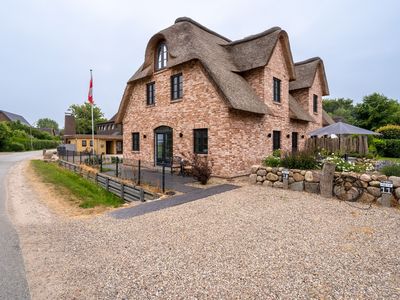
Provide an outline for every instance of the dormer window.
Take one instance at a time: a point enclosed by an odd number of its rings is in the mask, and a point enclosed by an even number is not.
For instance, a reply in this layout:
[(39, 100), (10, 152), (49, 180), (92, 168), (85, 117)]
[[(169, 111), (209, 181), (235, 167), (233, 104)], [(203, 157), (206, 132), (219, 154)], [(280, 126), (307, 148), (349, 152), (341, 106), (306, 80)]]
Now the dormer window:
[(168, 52), (166, 44), (163, 42), (164, 43), (160, 43), (157, 49), (157, 54), (156, 69), (159, 70), (166, 68), (167, 64), (168, 56)]

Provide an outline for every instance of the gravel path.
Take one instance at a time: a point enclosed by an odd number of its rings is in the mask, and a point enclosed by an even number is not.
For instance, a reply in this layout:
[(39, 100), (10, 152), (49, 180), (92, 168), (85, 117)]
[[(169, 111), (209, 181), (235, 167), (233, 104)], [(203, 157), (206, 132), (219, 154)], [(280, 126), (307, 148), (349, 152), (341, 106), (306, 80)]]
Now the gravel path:
[(198, 298), (239, 299), (271, 298), (300, 299), (318, 298), (333, 299), (365, 298), (374, 299), (400, 299), (400, 214), (398, 209), (374, 207), (369, 210), (358, 210), (336, 200), (325, 200), (315, 195), (286, 191), (259, 186), (247, 186), (222, 194), (129, 219), (116, 219), (106, 216), (84, 219), (46, 218), (46, 222), (16, 223), (19, 232), (32, 299), (194, 299)]

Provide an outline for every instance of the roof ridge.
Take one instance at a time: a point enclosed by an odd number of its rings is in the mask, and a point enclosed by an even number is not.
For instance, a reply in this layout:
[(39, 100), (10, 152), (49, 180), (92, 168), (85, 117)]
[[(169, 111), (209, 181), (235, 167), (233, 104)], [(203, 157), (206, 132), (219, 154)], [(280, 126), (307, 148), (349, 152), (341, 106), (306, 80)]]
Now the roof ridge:
[(306, 64), (314, 61), (321, 60), (323, 60), (319, 57), (314, 57), (301, 61), (293, 63), (296, 65)]
[(230, 42), (228, 45), (234, 45), (253, 40), (258, 38), (272, 33), (279, 30), (283, 30), (280, 27), (276, 26), (275, 26), (260, 33), (248, 36), (238, 40)]
[(231, 42), (231, 40), (212, 30), (199, 23), (188, 17), (180, 17), (175, 20), (175, 24), (182, 22), (188, 22), (211, 34), (223, 39), (228, 42)]

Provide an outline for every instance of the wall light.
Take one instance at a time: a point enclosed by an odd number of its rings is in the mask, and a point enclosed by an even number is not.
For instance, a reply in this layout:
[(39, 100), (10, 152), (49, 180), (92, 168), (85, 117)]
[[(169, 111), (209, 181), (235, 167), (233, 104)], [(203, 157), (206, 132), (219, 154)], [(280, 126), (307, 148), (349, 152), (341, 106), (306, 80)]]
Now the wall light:
[(179, 137), (182, 138), (183, 137), (183, 133), (179, 133)]
[(271, 133), (268, 133), (267, 137), (270, 138), (271, 138), (272, 134), (271, 136)]

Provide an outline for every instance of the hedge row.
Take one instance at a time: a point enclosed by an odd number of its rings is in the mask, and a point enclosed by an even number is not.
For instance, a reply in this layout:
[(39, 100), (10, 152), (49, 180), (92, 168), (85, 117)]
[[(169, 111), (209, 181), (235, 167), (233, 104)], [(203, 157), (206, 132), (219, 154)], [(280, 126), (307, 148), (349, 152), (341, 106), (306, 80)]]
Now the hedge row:
[(33, 146), (33, 150), (50, 149), (56, 148), (60, 143), (59, 141), (51, 140), (44, 140), (32, 139), (32, 145), (30, 139), (23, 138), (19, 137), (13, 137), (10, 141), (8, 145), (7, 150), (14, 151), (19, 151), (32, 150)]
[(373, 140), (373, 144), (375, 147), (377, 152), (380, 156), (389, 157), (400, 158), (400, 139), (375, 139)]

